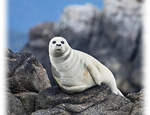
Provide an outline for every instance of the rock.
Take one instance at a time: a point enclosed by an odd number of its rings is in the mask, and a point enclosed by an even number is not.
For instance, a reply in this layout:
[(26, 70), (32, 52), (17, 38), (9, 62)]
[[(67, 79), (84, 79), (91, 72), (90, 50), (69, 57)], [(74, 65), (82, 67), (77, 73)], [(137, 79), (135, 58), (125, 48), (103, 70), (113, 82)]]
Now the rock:
[[(101, 33), (98, 39), (98, 36), (95, 41), (94, 40), (89, 49), (94, 50), (98, 52), (94, 55), (112, 71), (117, 79), (121, 79), (119, 84), (119, 81), (118, 83), (119, 89), (125, 93), (126, 94), (130, 92), (136, 92), (140, 90), (141, 88), (141, 84), (137, 83), (134, 79), (141, 79), (142, 77), (140, 70), (141, 70), (141, 65), (139, 64), (138, 65), (140, 66), (133, 66), (140, 62), (141, 63), (140, 53), (141, 49), (141, 42), (142, 36), (141, 38), (142, 33), (141, 8), (142, 4), (141, 3), (134, 0), (132, 1), (120, 0), (122, 1), (114, 0), (105, 0), (104, 5), (104, 7), (101, 14), (99, 26), (100, 26), (98, 34), (99, 33)], [(124, 85), (126, 86), (129, 84), (130, 88), (127, 87), (126, 88), (121, 85), (124, 81), (129, 81)], [(98, 47), (93, 47), (95, 46), (100, 46)], [(138, 60), (135, 58), (139, 58)], [(137, 71), (139, 72), (134, 72)], [(134, 83), (132, 82), (135, 81)]]
[[(59, 29), (59, 33), (62, 37), (66, 38), (69, 43), (70, 45), (71, 43), (71, 47), (85, 52), (88, 53), (90, 53), (90, 49), (87, 49), (91, 43), (92, 40), (94, 35), (96, 34), (97, 30), (99, 30), (99, 25), (100, 13), (101, 13), (99, 9), (94, 6), (90, 4), (86, 4), (84, 5), (72, 5), (65, 8), (60, 18), (60, 20), (58, 23)], [(69, 34), (68, 32), (69, 30)]]
[[(80, 5), (75, 5), (67, 6), (64, 10), (60, 19), (59, 24), (59, 25), (61, 29), (70, 28), (77, 34), (81, 34), (81, 33), (85, 35), (87, 34), (90, 34), (93, 29), (93, 27), (92, 29), (94, 22), (95, 24), (95, 19), (98, 14), (100, 13), (98, 8), (97, 8), (91, 4), (87, 3), (89, 4), (82, 5), (84, 6)], [(88, 36), (90, 35), (86, 35)]]
[(128, 100), (129, 98), (133, 103), (137, 103), (135, 102), (139, 101), (143, 99), (143, 96), (144, 90), (139, 91), (141, 92), (135, 93), (129, 93), (127, 96)]
[(8, 93), (7, 96), (8, 105), (7, 108), (7, 115), (27, 115), (27, 114), (23, 106), (21, 101), (16, 97), (12, 94), (10, 93)]
[(35, 111), (35, 101), (38, 94), (33, 92), (25, 92), (23, 93), (15, 94), (15, 95), (19, 100), (20, 98), (20, 100), (22, 103), (26, 112), (26, 113), (30, 115), (31, 113)]
[(40, 24), (36, 26), (31, 28), (29, 35), (30, 39), (30, 41), (28, 45), (30, 46), (28, 47), (41, 48), (39, 49), (44, 48), (48, 45), (50, 39), (55, 36), (57, 32), (56, 28), (56, 24), (52, 22), (45, 22), (47, 23)]
[(39, 114), (43, 112), (46, 114), (51, 113), (55, 113), (64, 114), (62, 113), (71, 114), (95, 114), (116, 115), (121, 115), (119, 114), (125, 115), (129, 114), (131, 109), (132, 109), (133, 103), (128, 99), (118, 95), (112, 94), (109, 89), (106, 85), (101, 85), (103, 86), (97, 86), (89, 89), (83, 92), (75, 94), (71, 94), (71, 95), (60, 91), (60, 92), (56, 94), (52, 94), (51, 88), (50, 88), (39, 93), (38, 97), (37, 97), (35, 107), (37, 111), (35, 111), (33, 115), (35, 114)]
[(33, 92), (39, 92), (39, 91), (44, 89), (48, 87), (50, 87), (50, 85), (48, 77), (46, 71), (42, 66), (32, 54), (27, 52), (13, 53), (12, 51), (8, 50), (7, 49), (7, 54), (8, 74), (9, 89), (10, 89), (12, 93), (17, 93), (30, 91)]
[(39, 110), (35, 112), (34, 112), (30, 115), (72, 115), (70, 113), (65, 111), (61, 109), (57, 109), (53, 110), (51, 109), (48, 109), (44, 110)]
[(14, 53), (10, 50), (7, 50), (7, 66), (8, 68), (7, 73), (8, 77), (7, 78), (9, 82), (9, 92), (7, 93), (8, 105), (7, 114), (10, 115), (42, 115), (40, 114), (49, 115), (70, 115), (75, 114), (84, 115), (84, 114), (88, 115), (92, 114), (117, 115), (129, 115), (129, 114), (133, 115), (138, 114), (143, 115), (143, 89), (138, 93), (131, 93), (127, 95), (127, 98), (112, 93), (107, 85), (103, 84), (100, 86), (96, 86), (79, 93), (72, 94), (68, 94), (60, 90), (56, 91), (54, 87), (50, 87), (48, 77), (45, 71), (42, 66), (32, 54), (27, 52)]
[(52, 76), (48, 53), (48, 42), (52, 37), (57, 36), (61, 36), (66, 38), (72, 48), (85, 52), (91, 55), (97, 59), (102, 63), (108, 67), (113, 73), (116, 79), (118, 87), (124, 94), (128, 94), (130, 92), (137, 92), (141, 90), (142, 86), (141, 84), (142, 74), (141, 70), (142, 66), (141, 62), (142, 58), (141, 54), (142, 50), (142, 16), (141, 11), (142, 3), (138, 0), (131, 0), (133, 1), (125, 0), (104, 0), (104, 6), (101, 11), (94, 6), (89, 4), (81, 5), (74, 5), (66, 7), (63, 12), (58, 23), (48, 22), (38, 25), (34, 27), (30, 30), (30, 38), (28, 43), (23, 50), (25, 51), (29, 51), (41, 62), (43, 66), (47, 71), (52, 86), (56, 84)]
[(135, 93), (131, 93), (127, 95), (127, 98), (131, 100), (134, 104), (131, 111), (131, 115), (145, 115), (143, 114), (144, 110), (144, 107), (143, 109), (144, 105), (144, 100), (143, 93), (144, 95), (144, 90), (139, 91), (141, 92)]
[(57, 27), (55, 23), (51, 22), (45, 22), (47, 23), (40, 24), (32, 28), (31, 29), (29, 35), (30, 35), (30, 39), (28, 44), (26, 45), (22, 51), (28, 51), (32, 53), (43, 66), (47, 71), (47, 73), (49, 77), (51, 84), (52, 85), (56, 85), (56, 84), (53, 78), (51, 77), (52, 75), (50, 69), (51, 71), (51, 65), (49, 60), (49, 56), (48, 49), (49, 40), (55, 36), (57, 32), (56, 26)]
[(136, 102), (133, 107), (131, 113), (131, 115), (144, 115), (143, 105), (143, 101), (142, 103), (140, 102)]

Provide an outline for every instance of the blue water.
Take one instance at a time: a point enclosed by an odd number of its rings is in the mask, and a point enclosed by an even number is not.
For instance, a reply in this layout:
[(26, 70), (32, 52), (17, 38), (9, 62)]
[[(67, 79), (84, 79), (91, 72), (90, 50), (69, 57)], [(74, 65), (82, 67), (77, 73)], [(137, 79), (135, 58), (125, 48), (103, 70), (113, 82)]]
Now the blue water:
[(31, 27), (43, 22), (50, 21), (58, 22), (56, 21), (58, 21), (63, 10), (67, 5), (78, 4), (83, 4), (90, 3), (98, 7), (99, 8), (101, 8), (103, 4), (103, 1), (101, 0), (9, 0), (8, 5), (8, 38), (9, 46), (8, 46), (12, 51), (17, 52), (27, 43), (28, 39), (28, 32)]

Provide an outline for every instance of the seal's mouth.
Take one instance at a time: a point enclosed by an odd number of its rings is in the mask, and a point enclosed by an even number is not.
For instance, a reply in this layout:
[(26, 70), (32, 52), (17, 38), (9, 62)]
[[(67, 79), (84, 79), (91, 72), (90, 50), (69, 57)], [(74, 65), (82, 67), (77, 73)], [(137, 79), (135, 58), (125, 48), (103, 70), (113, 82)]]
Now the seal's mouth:
[(57, 52), (61, 52), (61, 48), (60, 47), (58, 48), (57, 46), (56, 50)]
[(61, 49), (56, 49), (56, 51), (61, 51)]

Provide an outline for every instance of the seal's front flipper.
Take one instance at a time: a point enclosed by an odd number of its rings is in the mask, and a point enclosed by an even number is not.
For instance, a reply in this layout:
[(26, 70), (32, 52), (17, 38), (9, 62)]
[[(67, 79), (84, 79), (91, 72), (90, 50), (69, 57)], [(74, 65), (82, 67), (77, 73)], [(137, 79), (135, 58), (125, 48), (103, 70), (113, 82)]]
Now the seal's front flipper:
[(96, 84), (101, 85), (102, 80), (101, 77), (100, 73), (99, 72), (95, 66), (90, 66), (93, 64), (89, 64), (87, 67), (88, 70), (91, 76), (94, 80), (96, 83)]

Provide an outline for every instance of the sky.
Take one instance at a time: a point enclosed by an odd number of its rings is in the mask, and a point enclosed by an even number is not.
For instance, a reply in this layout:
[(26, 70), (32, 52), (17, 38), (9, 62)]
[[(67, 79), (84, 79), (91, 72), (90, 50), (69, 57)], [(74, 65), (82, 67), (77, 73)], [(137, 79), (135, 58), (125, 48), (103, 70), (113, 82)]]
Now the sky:
[(103, 7), (102, 6), (103, 1), (101, 0), (9, 0), (8, 5), (8, 20), (9, 24), (8, 25), (10, 30), (14, 30), (18, 32), (25, 32), (25, 33), (29, 31), (29, 27), (30, 28), (33, 26), (46, 21), (58, 21), (59, 18), (65, 6), (73, 4), (80, 4), (91, 3), (98, 7), (99, 8)]
[(59, 19), (64, 8), (69, 5), (78, 4), (83, 5), (87, 3), (90, 3), (94, 5), (99, 8), (101, 8), (103, 4), (103, 1), (101, 0), (9, 0), (8, 3), (8, 48), (15, 52), (19, 52), (28, 41), (29, 40), (28, 33), (31, 27), (44, 22), (51, 21), (57, 22)]

